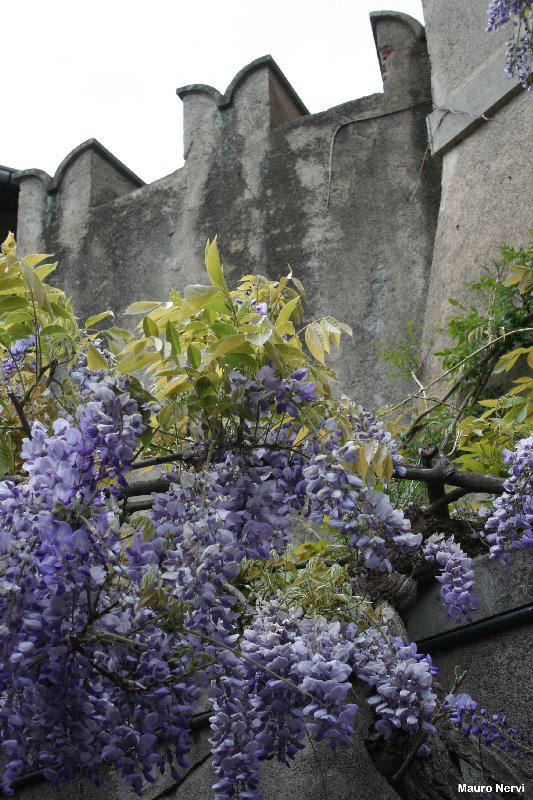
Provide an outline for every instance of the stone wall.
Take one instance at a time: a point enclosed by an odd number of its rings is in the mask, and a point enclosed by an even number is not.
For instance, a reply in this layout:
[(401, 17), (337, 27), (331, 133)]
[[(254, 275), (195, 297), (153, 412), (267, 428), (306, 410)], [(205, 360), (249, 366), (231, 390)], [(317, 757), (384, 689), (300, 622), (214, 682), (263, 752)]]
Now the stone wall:
[[(428, 298), (424, 336), (426, 354), (441, 348), (445, 339), (440, 329), (452, 312), (448, 297), (467, 299), (464, 283), (478, 279), (483, 265), (490, 267), (499, 256), (502, 243), (517, 246), (527, 244), (533, 223), (533, 149), (530, 144), (533, 127), (533, 104), (531, 96), (504, 75), (504, 44), (509, 32), (485, 33), (488, 3), (483, 0), (423, 0), (428, 46), (432, 67), (432, 89), (434, 110), (428, 119), (428, 133), (434, 159), (442, 159), (442, 192)], [(437, 372), (436, 362), (429, 357), (426, 362), (426, 378), (432, 378)]]
[(74, 306), (81, 318), (109, 306), (118, 314), (135, 299), (159, 299), (191, 282), (204, 282), (203, 253), (206, 239), (217, 235), (230, 282), (246, 272), (259, 272), (275, 279), (290, 268), (309, 290), (308, 318), (328, 313), (353, 326), (354, 337), (334, 360), (344, 390), (372, 408), (403, 395), (407, 386), (386, 383), (377, 352), (379, 339), (402, 337), (407, 319), (421, 320), (424, 316), (440, 191), (439, 160), (424, 159), (426, 147), (425, 118), (431, 109), (429, 67), (423, 27), (412, 18), (390, 12), (376, 12), (371, 16), (377, 52), (384, 71), (384, 91), (311, 116), (275, 62), (268, 55), (243, 68), (223, 95), (211, 87), (195, 84), (177, 90), (183, 102), (185, 165), (171, 175), (146, 186), (94, 139), (69, 153), (53, 178), (36, 169), (19, 173), (21, 191), (18, 236), (20, 251), (55, 252), (59, 259), (58, 282), (74, 300)]

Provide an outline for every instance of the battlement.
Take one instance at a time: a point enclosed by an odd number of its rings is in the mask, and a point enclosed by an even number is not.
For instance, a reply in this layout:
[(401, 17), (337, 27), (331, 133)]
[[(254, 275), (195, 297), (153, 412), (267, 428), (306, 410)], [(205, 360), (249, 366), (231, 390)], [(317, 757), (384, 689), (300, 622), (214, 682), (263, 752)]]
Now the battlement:
[[(360, 329), (358, 356), (367, 365), (375, 363), (376, 335), (397, 325), (413, 306), (423, 313), (437, 207), (439, 180), (438, 164), (427, 162), (420, 173), (425, 147), (425, 118), (431, 110), (429, 67), (423, 27), (410, 16), (392, 12), (374, 12), (370, 18), (385, 91), (312, 115), (270, 54), (257, 59), (240, 70), (223, 93), (210, 85), (192, 84), (176, 89), (183, 104), (185, 164), (170, 175), (147, 185), (95, 139), (88, 140), (68, 154), (52, 177), (37, 169), (25, 170), (14, 176), (20, 186), (18, 238), (22, 252), (56, 252), (60, 265), (57, 276), (81, 317), (99, 307), (110, 307), (118, 314), (139, 295), (164, 296), (170, 287), (202, 281), (203, 243), (218, 233), (229, 279), (238, 272), (271, 270), (273, 278), (290, 263), (313, 285), (320, 275), (336, 275), (335, 292), (317, 292), (312, 316), (326, 310)], [(360, 383), (359, 372), (347, 353), (338, 365), (347, 391)], [(371, 367), (366, 389), (356, 388), (359, 399), (378, 406), (384, 398), (375, 396)], [(409, 270), (416, 288), (407, 289), (403, 275)], [(388, 310), (393, 307), (404, 309), (393, 321)], [(413, 254), (403, 245), (406, 239), (415, 245)], [(357, 299), (351, 291), (355, 280), (359, 287)]]

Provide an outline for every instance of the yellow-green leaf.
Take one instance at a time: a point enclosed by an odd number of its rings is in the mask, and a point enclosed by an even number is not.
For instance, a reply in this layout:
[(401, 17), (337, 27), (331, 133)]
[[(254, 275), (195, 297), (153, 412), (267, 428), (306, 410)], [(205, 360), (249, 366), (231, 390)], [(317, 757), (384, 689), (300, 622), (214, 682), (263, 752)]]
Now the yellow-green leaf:
[(171, 346), (172, 353), (176, 356), (181, 353), (181, 346), (179, 336), (176, 330), (170, 321), (168, 321), (165, 330), (167, 342), (169, 342)]
[(283, 323), (291, 318), (291, 314), (298, 305), (300, 301), (300, 297), (298, 296), (291, 300), (286, 303), (281, 310), (276, 320), (276, 328), (279, 328)]
[(7, 275), (0, 270), (0, 293), (2, 294), (13, 293), (14, 290), (18, 290), (25, 291), (25, 283), (19, 275)]
[(24, 260), (30, 267), (34, 267), (39, 264), (43, 261), (49, 258), (53, 257), (53, 254), (32, 254), (25, 256)]
[(87, 319), (85, 323), (85, 327), (88, 328), (96, 324), (104, 319), (108, 317), (114, 317), (113, 311), (107, 309), (107, 311), (91, 316)]
[(33, 270), (24, 259), (21, 263), (28, 288), (32, 291), (38, 304), (43, 307), (46, 306), (46, 297), (44, 289), (41, 282)]
[(13, 460), (13, 455), (7, 443), (2, 441), (0, 444), (0, 480), (12, 469), (14, 458)]
[(57, 267), (57, 262), (53, 263), (42, 264), (34, 269), (35, 273), (40, 280), (43, 281), (52, 273), (54, 272)]
[(14, 234), (11, 232), (9, 232), (1, 247), (2, 253), (6, 255), (10, 255), (14, 256), (16, 252), (16, 244)]
[(215, 237), (211, 243), (208, 241), (206, 246), (205, 259), (206, 266), (212, 285), (227, 291), (227, 285), (223, 273), (223, 269), (220, 260), (216, 237)]
[(160, 360), (160, 356), (156, 353), (152, 353), (144, 352), (145, 353), (133, 354), (128, 356), (119, 362), (117, 366), (118, 370), (123, 374), (127, 374), (143, 368), (149, 364)]
[(315, 323), (310, 323), (305, 330), (305, 341), (309, 350), (314, 357), (323, 364), (325, 363), (324, 352), (324, 341), (323, 332), (319, 325)]
[(232, 325), (228, 323), (220, 321), (216, 321), (211, 324), (211, 328), (215, 333), (218, 339), (225, 338), (224, 337), (237, 334), (237, 329)]
[(157, 301), (139, 301), (131, 304), (124, 312), (124, 314), (131, 315), (141, 314), (145, 314), (161, 306), (161, 303)]
[(250, 343), (255, 346), (261, 346), (265, 344), (272, 336), (273, 332), (272, 328), (256, 333), (246, 334), (246, 340)]
[(98, 351), (94, 345), (88, 342), (87, 347), (87, 363), (90, 370), (95, 371), (102, 369), (106, 370), (108, 369), (108, 365), (107, 361), (104, 356), (100, 353)]
[(201, 366), (202, 360), (202, 355), (200, 349), (194, 345), (190, 344), (187, 349), (187, 357), (189, 362), (193, 369), (197, 369)]
[(353, 332), (351, 327), (348, 325), (344, 323), (340, 322), (337, 323), (341, 330), (351, 337), (353, 336)]
[(299, 430), (292, 444), (292, 449), (297, 448), (300, 443), (306, 438), (309, 433), (309, 429), (305, 426), (302, 425)]
[(163, 389), (158, 392), (158, 397), (161, 398), (168, 397), (189, 390), (193, 385), (188, 379), (188, 375), (183, 374), (167, 382)]
[(159, 337), (159, 330), (157, 325), (149, 316), (145, 316), (143, 320), (142, 325), (144, 333), (148, 337), (152, 336), (153, 337)]
[(215, 344), (212, 351), (215, 358), (229, 352), (237, 350), (244, 350), (244, 352), (251, 352), (250, 347), (247, 343), (245, 334), (238, 334), (236, 335), (226, 337)]
[(17, 310), (29, 307), (29, 302), (24, 298), (17, 295), (14, 295), (6, 297), (0, 299), (0, 315), (11, 312)]

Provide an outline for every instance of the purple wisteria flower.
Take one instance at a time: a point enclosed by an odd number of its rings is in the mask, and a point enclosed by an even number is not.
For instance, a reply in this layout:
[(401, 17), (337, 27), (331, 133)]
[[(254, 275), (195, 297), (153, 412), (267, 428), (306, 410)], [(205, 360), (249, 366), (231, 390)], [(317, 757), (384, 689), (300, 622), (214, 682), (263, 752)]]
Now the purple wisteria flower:
[(491, 544), (490, 557), (504, 564), (510, 560), (510, 551), (533, 547), (533, 436), (519, 440), (515, 451), (504, 450), (504, 460), (509, 466), (509, 476), (504, 483), (504, 493), (494, 501), (492, 514), (485, 524), (486, 540)]
[(436, 578), (441, 585), (440, 594), (449, 617), (454, 616), (457, 623), (461, 622), (463, 617), (471, 623), (471, 612), (477, 608), (477, 601), (472, 592), (474, 581), (471, 558), (467, 557), (459, 545), (455, 541), (452, 535), (446, 540), (443, 533), (438, 533), (429, 537), (424, 544), (423, 551), (425, 559), (430, 562), (436, 561), (440, 568), (440, 575)]
[[(34, 335), (26, 338), (20, 339), (11, 344), (9, 348), (9, 356), (3, 359), (2, 364), (2, 369), (4, 382), (9, 381), (15, 376), (26, 360), (28, 356), (35, 351), (36, 342)], [(29, 365), (32, 370), (36, 364), (33, 360)]]
[(356, 704), (346, 702), (351, 688), (349, 681), (354, 644), (345, 640), (339, 623), (332, 623), (321, 617), (307, 620), (299, 609), (287, 611), (274, 601), (258, 607), (252, 625), (244, 630), (241, 646), (244, 659), (226, 653), (222, 658), (223, 668), (216, 670), (210, 691), (214, 704), (214, 714), (211, 721), (212, 729), (213, 760), (217, 781), (214, 787), (216, 800), (224, 800), (237, 796), (260, 799), (258, 788), (259, 761), (275, 757), (288, 764), (303, 747), (306, 730), (317, 740), (327, 740), (333, 749), (338, 745), (348, 746), (352, 743), (354, 721), (358, 710)]
[(491, 715), (482, 707), (478, 712), (478, 703), (465, 693), (455, 695), (448, 693), (442, 708), (447, 711), (448, 718), (458, 727), (464, 737), (478, 736), (486, 746), (494, 746), (501, 750), (506, 750), (516, 757), (525, 754), (533, 754), (531, 747), (531, 736), (518, 728), (509, 724), (506, 715), (496, 714)]
[[(191, 658), (170, 633), (154, 623), (152, 611), (141, 605), (139, 595), (131, 592), (121, 562), (118, 521), (108, 509), (101, 480), (113, 469), (128, 470), (132, 437), (139, 428), (136, 409), (121, 382), (104, 379), (96, 384), (88, 406), (79, 407), (77, 420), (57, 419), (51, 433), (39, 421), (32, 426), (32, 438), (24, 441), (23, 454), (28, 480), (20, 485), (0, 481), (0, 746), (1, 789), (11, 795), (13, 779), (26, 772), (41, 768), (54, 786), (75, 774), (99, 783), (101, 767), (111, 763), (137, 792), (145, 780), (154, 781), (153, 770), (163, 771), (166, 760), (183, 765), (190, 746), (190, 721), (201, 687), (180, 677), (191, 670)], [(167, 754), (159, 752), (157, 742), (166, 742)]]
[(410, 523), (401, 510), (394, 509), (387, 495), (373, 489), (367, 489), (360, 478), (349, 471), (346, 466), (357, 460), (358, 446), (350, 440), (337, 449), (333, 447), (328, 453), (314, 454), (309, 460), (309, 465), (302, 470), (306, 484), (305, 490), (309, 498), (309, 518), (320, 524), (326, 517), (328, 525), (347, 538), (348, 545), (362, 552), (366, 568), (389, 572), (393, 569), (390, 558), (394, 547), (401, 552), (415, 552), (422, 542), (422, 535), (411, 531)]
[(492, 0), (488, 9), (488, 20), (487, 31), (496, 31), (508, 23), (512, 22), (512, 32), (506, 44), (506, 73), (511, 78), (517, 78), (526, 90), (533, 92), (533, 0)]
[(419, 732), (434, 733), (436, 729), (431, 720), (436, 708), (436, 695), (432, 689), (432, 680), (437, 671), (433, 664), (429, 655), (418, 654), (415, 643), (406, 643), (396, 637), (389, 637), (385, 626), (380, 630), (370, 628), (354, 638), (355, 647), (354, 670), (358, 678), (364, 682), (370, 695), (367, 702), (379, 719), (375, 728), (386, 738), (390, 737), (394, 729), (403, 729), (412, 735)]

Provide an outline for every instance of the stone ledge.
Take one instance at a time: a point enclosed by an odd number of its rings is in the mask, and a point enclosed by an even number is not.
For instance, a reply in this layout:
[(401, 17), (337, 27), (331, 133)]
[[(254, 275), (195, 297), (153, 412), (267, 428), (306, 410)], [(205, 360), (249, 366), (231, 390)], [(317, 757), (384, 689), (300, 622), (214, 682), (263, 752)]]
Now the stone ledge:
[(505, 57), (504, 51), (501, 50), (477, 72), (476, 72), (448, 97), (447, 108), (437, 107), (427, 118), (428, 139), (433, 155), (445, 153), (484, 124), (491, 123), (490, 115), (508, 103), (515, 96), (523, 90), (519, 82), (508, 80), (503, 68)]

